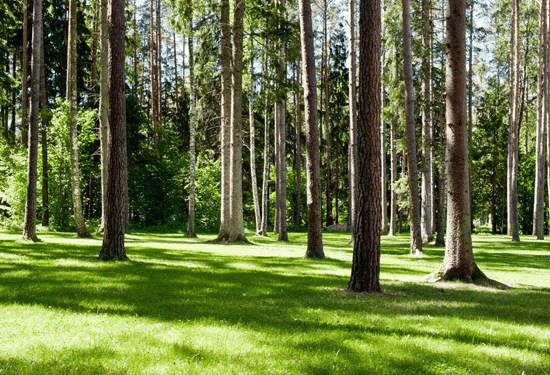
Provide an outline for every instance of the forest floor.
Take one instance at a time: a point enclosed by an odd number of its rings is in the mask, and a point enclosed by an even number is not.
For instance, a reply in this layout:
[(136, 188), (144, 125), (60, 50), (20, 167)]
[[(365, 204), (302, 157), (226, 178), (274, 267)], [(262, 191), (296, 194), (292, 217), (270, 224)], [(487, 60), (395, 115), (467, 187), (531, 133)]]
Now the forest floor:
[(289, 243), (277, 242), (275, 238), (258, 238), (249, 233), (250, 245), (220, 245), (209, 242), (215, 236), (203, 235), (193, 240), (180, 234), (130, 233), (126, 239), (128, 262), (105, 263), (97, 260), (101, 238), (77, 239), (73, 233), (40, 232), (41, 243), (22, 242), (20, 233), (0, 232), (0, 374), (365, 374), (550, 374), (550, 246), (545, 242), (525, 238), (517, 244), (502, 236), (474, 236), (474, 252), (477, 263), (487, 276), (513, 287), (506, 291), (452, 283), (434, 284), (424, 280), (441, 265), (444, 250), (428, 245), (422, 257), (408, 256), (408, 237), (382, 237), (381, 282), (384, 293), (373, 295), (352, 294), (345, 292), (351, 268), (351, 248), (347, 234), (324, 233), (326, 260), (305, 260), (306, 233), (289, 233)]

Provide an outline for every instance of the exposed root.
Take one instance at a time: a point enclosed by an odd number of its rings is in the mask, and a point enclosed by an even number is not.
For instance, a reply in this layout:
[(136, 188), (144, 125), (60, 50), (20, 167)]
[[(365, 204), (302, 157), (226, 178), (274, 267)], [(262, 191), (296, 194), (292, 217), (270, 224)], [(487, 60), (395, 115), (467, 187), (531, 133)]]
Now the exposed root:
[(502, 290), (507, 290), (512, 287), (489, 278), (474, 264), (474, 270), (470, 273), (465, 273), (462, 269), (456, 268), (443, 268), (425, 279), (429, 282), (444, 282), (457, 281), (469, 284), (490, 288)]

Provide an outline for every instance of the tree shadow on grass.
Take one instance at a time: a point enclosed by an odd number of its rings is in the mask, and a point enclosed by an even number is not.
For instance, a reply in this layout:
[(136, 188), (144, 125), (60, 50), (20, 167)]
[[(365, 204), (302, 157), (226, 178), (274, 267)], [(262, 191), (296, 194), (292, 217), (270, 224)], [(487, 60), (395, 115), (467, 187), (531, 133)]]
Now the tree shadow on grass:
[[(550, 355), (550, 345), (531, 340), (529, 332), (522, 333), (518, 326), (528, 326), (550, 331), (550, 323), (547, 308), (550, 304), (550, 288), (516, 289), (506, 292), (486, 290), (446, 289), (431, 284), (386, 282), (384, 295), (360, 296), (340, 293), (349, 279), (334, 273), (350, 267), (349, 262), (331, 258), (318, 262), (297, 258), (284, 258), (273, 256), (256, 256), (218, 255), (207, 251), (171, 250), (139, 248), (131, 262), (105, 263), (94, 260), (98, 247), (93, 245), (53, 244), (44, 243), (25, 245), (3, 240), (0, 244), (1, 263), (5, 268), (0, 276), (0, 299), (4, 304), (39, 305), (62, 309), (78, 313), (101, 313), (122, 316), (143, 317), (165, 322), (208, 321), (230, 326), (244, 326), (259, 332), (276, 332), (282, 336), (304, 333), (312, 336), (311, 342), (296, 344), (298, 353), (317, 352), (325, 356), (336, 351), (344, 361), (326, 361), (332, 366), (343, 366), (349, 370), (350, 360), (358, 364), (356, 370), (377, 370), (377, 365), (361, 365), (361, 351), (344, 341), (359, 342), (375, 338), (399, 342), (408, 337), (451, 341), (463, 344), (477, 344), (535, 352), (545, 356)], [(422, 362), (450, 360), (432, 348), (415, 348), (418, 358), (412, 359), (404, 355), (405, 346), (393, 360), (396, 372), (416, 367), (423, 373), (438, 373), (431, 367)], [(482, 326), (493, 323), (513, 327), (513, 332), (480, 332), (467, 325)], [(314, 361), (302, 370), (307, 373), (334, 373), (335, 368)], [(391, 265), (382, 267), (387, 274), (412, 274), (413, 269)], [(488, 254), (484, 262), (500, 262), (500, 256)], [(520, 261), (521, 254), (509, 254), (508, 262)], [(445, 321), (464, 322), (466, 326), (445, 325)], [(360, 321), (351, 322), (345, 317), (364, 316)], [(513, 364), (504, 361), (503, 368), (511, 369)], [(475, 369), (483, 372), (480, 362)], [(465, 361), (459, 368), (468, 368)]]

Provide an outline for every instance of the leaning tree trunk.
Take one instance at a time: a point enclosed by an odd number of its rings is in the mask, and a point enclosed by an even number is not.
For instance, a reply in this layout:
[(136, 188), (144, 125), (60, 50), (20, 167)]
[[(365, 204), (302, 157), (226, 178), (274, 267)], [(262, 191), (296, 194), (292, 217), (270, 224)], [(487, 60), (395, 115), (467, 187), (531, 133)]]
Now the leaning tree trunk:
[(42, 0), (34, 0), (33, 7), (32, 59), (32, 86), (31, 113), (30, 124), (28, 134), (28, 156), (27, 187), (23, 236), (26, 240), (39, 241), (36, 232), (36, 196), (37, 174), (38, 144), (38, 124), (40, 113), (40, 80), (42, 68), (40, 64), (43, 51), (43, 19)]
[(403, 42), (404, 66), (405, 88), (405, 98), (407, 127), (406, 131), (407, 147), (408, 176), (411, 237), (410, 252), (414, 255), (419, 255), (422, 251), (422, 242), (420, 224), (420, 206), (417, 182), (416, 129), (415, 131), (413, 100), (414, 100), (412, 73), (411, 40), (410, 33), (409, 8), (410, 8), (409, 0), (402, 0), (403, 14), (403, 33), (404, 37)]
[(546, 28), (546, 1), (542, 0), (540, 5), (539, 26), (538, 63), (537, 76), (538, 74), (537, 95), (537, 117), (536, 140), (536, 156), (535, 179), (534, 198), (533, 235), (540, 240), (544, 240), (544, 193), (545, 171), (546, 140), (547, 136), (546, 131), (546, 125), (544, 119), (544, 110), (543, 91), (544, 87), (543, 80), (543, 65), (544, 61), (543, 54), (543, 47), (544, 31)]
[(244, 233), (242, 184), (242, 140), (241, 129), (242, 107), (242, 69), (243, 65), (242, 61), (243, 53), (242, 43), (243, 39), (243, 30), (244, 0), (236, 0), (234, 11), (232, 73), (231, 120), (230, 150), (230, 216), (227, 241), (232, 242), (246, 240)]
[(21, 76), (21, 89), (22, 91), (21, 96), (22, 100), (21, 109), (21, 142), (23, 145), (27, 145), (28, 139), (28, 126), (29, 128), (28, 115), (29, 102), (28, 91), (28, 82), (29, 60), (29, 27), (28, 23), (29, 15), (29, 9), (28, 0), (23, 0), (23, 42), (22, 51), (23, 55), (22, 59)]
[(109, 99), (110, 103), (109, 124), (109, 170), (106, 197), (108, 208), (106, 218), (102, 247), (99, 256), (100, 260), (127, 260), (124, 237), (126, 229), (126, 212), (124, 194), (127, 186), (126, 137), (126, 116), (124, 86), (124, 60), (125, 56), (124, 47), (124, 0), (110, 0), (111, 6), (111, 27), (109, 41), (110, 49), (109, 53), (110, 71)]
[(221, 159), (221, 191), (220, 228), (218, 238), (220, 240), (225, 240), (229, 228), (230, 208), (230, 135), (231, 113), (231, 62), (232, 58), (231, 45), (231, 33), (229, 11), (229, 0), (221, 0), (221, 100), (221, 128), (220, 137)]
[(380, 154), (380, 117), (381, 105), (380, 100), (381, 74), (381, 13), (380, 0), (361, 0), (360, 11), (360, 39), (359, 46), (360, 54), (359, 91), (358, 148), (358, 191), (355, 221), (353, 257), (351, 276), (347, 289), (354, 292), (381, 292), (379, 280), (380, 266), (380, 239), (381, 209), (380, 200), (381, 192), (380, 177), (381, 173)]
[(302, 60), (302, 68), (304, 80), (303, 84), (304, 92), (304, 104), (306, 131), (306, 142), (307, 146), (306, 161), (307, 183), (308, 229), (308, 242), (306, 254), (306, 258), (324, 258), (321, 224), (321, 213), (320, 200), (321, 196), (320, 187), (320, 166), (319, 131), (316, 118), (317, 108), (317, 102), (315, 74), (315, 61), (313, 41), (313, 35), (311, 11), (311, 0), (300, 0), (300, 29)]
[(507, 165), (507, 190), (508, 224), (508, 235), (512, 236), (512, 241), (519, 241), (518, 204), (517, 182), (519, 170), (519, 132), (520, 110), (520, 55), (519, 32), (519, 17), (520, 15), (519, 0), (512, 0), (512, 46), (511, 50), (512, 60), (510, 85), (511, 93), (511, 110), (509, 130), (509, 135)]
[(71, 182), (73, 210), (76, 229), (78, 237), (85, 237), (89, 236), (86, 226), (83, 213), (81, 192), (80, 185), (80, 173), (78, 149), (78, 140), (76, 119), (77, 63), (77, 53), (76, 49), (77, 39), (77, 0), (69, 0), (69, 7), (68, 40), (67, 47), (67, 65), (66, 88), (66, 98), (68, 105), (68, 114), (69, 140), (71, 163)]

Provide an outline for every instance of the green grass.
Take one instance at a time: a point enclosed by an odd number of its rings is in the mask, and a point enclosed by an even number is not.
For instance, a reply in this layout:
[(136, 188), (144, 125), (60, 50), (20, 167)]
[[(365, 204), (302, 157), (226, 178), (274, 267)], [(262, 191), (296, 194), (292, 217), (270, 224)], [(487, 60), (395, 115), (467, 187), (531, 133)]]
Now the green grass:
[(249, 235), (252, 245), (218, 245), (208, 242), (213, 236), (190, 239), (180, 234), (132, 233), (126, 237), (129, 262), (105, 263), (95, 260), (101, 243), (99, 238), (79, 240), (72, 234), (40, 233), (41, 243), (22, 243), (19, 233), (0, 232), (0, 374), (519, 374), (550, 374), (550, 249), (547, 242), (528, 240), (513, 244), (506, 237), (474, 236), (475, 257), (481, 269), (490, 277), (514, 287), (506, 291), (454, 284), (429, 284), (423, 278), (437, 269), (442, 260), (443, 250), (428, 245), (422, 258), (408, 256), (408, 237), (382, 238), (382, 293), (378, 295), (358, 295), (344, 292), (350, 273), (351, 250), (348, 236), (343, 234), (324, 234), (326, 260), (304, 260), (306, 234), (291, 233), (288, 244)]

